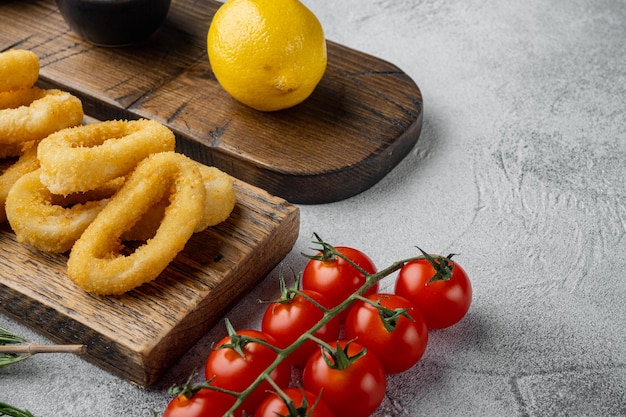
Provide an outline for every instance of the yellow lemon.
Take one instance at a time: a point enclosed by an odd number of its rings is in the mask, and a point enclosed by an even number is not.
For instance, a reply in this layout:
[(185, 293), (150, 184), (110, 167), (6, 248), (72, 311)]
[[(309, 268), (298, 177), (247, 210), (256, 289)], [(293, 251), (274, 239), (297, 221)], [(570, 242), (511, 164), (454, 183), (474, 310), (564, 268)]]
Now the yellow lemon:
[(260, 111), (272, 111), (292, 107), (308, 98), (324, 75), (327, 62), (326, 42), (321, 24), (315, 15), (298, 0), (227, 0), (217, 11), (210, 25), (207, 37), (208, 57), (215, 76), (222, 87), (237, 100)]

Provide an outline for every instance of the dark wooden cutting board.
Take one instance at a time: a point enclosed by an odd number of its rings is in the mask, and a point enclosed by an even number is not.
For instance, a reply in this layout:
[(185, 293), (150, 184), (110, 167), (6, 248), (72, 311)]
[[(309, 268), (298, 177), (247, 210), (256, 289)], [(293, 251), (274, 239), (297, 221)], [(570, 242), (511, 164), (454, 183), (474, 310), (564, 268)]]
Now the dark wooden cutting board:
[(422, 99), (420, 90), (411, 78), (394, 65), (328, 40), (328, 68), (318, 87), (309, 99), (294, 108), (272, 113), (258, 112), (236, 102), (219, 86), (211, 71), (206, 52), (206, 34), (213, 15), (221, 3), (211, 1), (173, 0), (166, 23), (155, 37), (142, 44), (123, 48), (103, 48), (89, 45), (68, 29), (52, 0), (25, 0), (0, 2), (0, 48), (4, 50), (14, 47), (33, 50), (41, 59), (41, 85), (57, 87), (73, 93), (82, 99), (87, 113), (100, 119), (147, 117), (165, 123), (179, 136), (180, 151), (199, 161), (216, 166), (236, 177), (293, 203), (314, 204), (341, 200), (361, 192), (376, 183), (404, 158), (418, 140), (422, 123)]
[(121, 296), (109, 297), (90, 295), (75, 285), (66, 275), (67, 254), (45, 254), (27, 245), (16, 242), (14, 234), (6, 223), (0, 227), (0, 311), (59, 343), (87, 345), (85, 359), (113, 373), (143, 386), (151, 384), (214, 325), (241, 295), (248, 291), (291, 251), (299, 232), (299, 210), (288, 202), (242, 182), (236, 181), (237, 205), (228, 220), (192, 237), (183, 251), (157, 279)]

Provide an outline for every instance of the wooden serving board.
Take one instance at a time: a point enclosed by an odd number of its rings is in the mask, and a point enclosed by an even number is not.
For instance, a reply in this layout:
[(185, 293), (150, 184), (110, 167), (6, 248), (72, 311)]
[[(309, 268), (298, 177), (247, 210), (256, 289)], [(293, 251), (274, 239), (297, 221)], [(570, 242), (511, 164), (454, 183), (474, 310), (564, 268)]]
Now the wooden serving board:
[(271, 196), (264, 191), (236, 180), (237, 204), (228, 220), (192, 237), (184, 250), (156, 280), (122, 296), (108, 297), (90, 295), (75, 285), (66, 275), (67, 255), (46, 254), (16, 241), (14, 234), (6, 224), (0, 227), (0, 311), (40, 332), (58, 343), (83, 344), (87, 346), (86, 359), (111, 372), (143, 386), (151, 385), (177, 359), (202, 337), (237, 299), (280, 262), (293, 246), (299, 231), (299, 209), (280, 198)]
[(178, 135), (181, 152), (208, 165), (213, 165), (248, 183), (264, 189), (293, 203), (312, 204), (336, 201), (355, 195), (375, 184), (406, 156), (418, 139), (422, 124), (422, 99), (420, 89), (405, 73), (390, 63), (329, 41), (327, 71), (314, 93), (303, 103), (291, 109), (269, 113), (258, 112), (236, 102), (219, 86), (211, 71), (206, 52), (206, 34), (213, 15), (221, 4), (215, 1), (173, 0), (166, 23), (155, 37), (142, 44), (123, 48), (103, 48), (90, 45), (71, 32), (59, 13), (53, 0), (7, 0), (0, 2), (0, 49), (23, 48), (37, 53), (41, 61), (41, 85), (61, 88), (82, 98), (87, 114), (100, 119), (147, 117), (164, 123)]

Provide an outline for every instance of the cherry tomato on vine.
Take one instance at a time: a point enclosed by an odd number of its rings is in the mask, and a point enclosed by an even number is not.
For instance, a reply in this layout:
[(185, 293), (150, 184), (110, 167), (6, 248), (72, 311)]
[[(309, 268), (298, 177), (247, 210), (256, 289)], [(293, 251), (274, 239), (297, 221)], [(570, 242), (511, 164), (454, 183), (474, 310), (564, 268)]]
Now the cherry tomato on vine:
[(354, 339), (359, 343), (377, 356), (388, 374), (399, 373), (407, 370), (417, 363), (426, 350), (428, 338), (428, 329), (421, 313), (414, 305), (403, 297), (393, 294), (375, 294), (367, 297), (370, 302), (357, 300), (350, 310), (344, 326), (346, 339), (350, 340)]
[(385, 395), (386, 389), (386, 377), (383, 366), (374, 354), (355, 342), (342, 341), (331, 344), (335, 349), (331, 351), (325, 350), (318, 350), (311, 357), (305, 366), (302, 378), (302, 387), (316, 395), (320, 395), (322, 399), (331, 409), (335, 416), (366, 417), (371, 415), (380, 405)]
[(261, 404), (257, 409), (253, 417), (276, 417), (280, 416), (291, 417), (334, 417), (333, 413), (325, 402), (313, 394), (300, 388), (287, 388), (283, 390), (292, 402), (294, 409), (290, 410), (288, 406), (282, 398), (277, 394), (270, 394)]
[[(184, 394), (179, 394), (172, 399), (165, 409), (162, 417), (221, 417), (231, 408), (235, 401), (235, 397), (205, 388), (203, 388), (189, 396)], [(234, 416), (242, 416), (241, 411)]]
[(471, 283), (466, 273), (459, 264), (451, 260), (451, 255), (445, 257), (428, 255), (426, 259), (420, 259), (408, 262), (400, 269), (396, 283), (394, 293), (404, 297), (416, 305), (423, 315), (429, 328), (434, 329), (440, 329), (449, 327), (455, 324), (463, 318), (469, 309), (472, 298), (472, 288)]
[[(217, 343), (208, 356), (205, 367), (205, 376), (207, 380), (211, 380), (211, 385), (236, 392), (242, 392), (276, 359), (277, 353), (272, 349), (257, 342), (246, 342), (245, 337), (257, 338), (275, 346), (276, 342), (273, 337), (256, 330), (241, 330), (233, 334), (225, 337)], [(243, 403), (241, 409), (251, 413), (253, 412), (266, 395), (266, 391), (272, 389), (271, 385), (265, 380)], [(274, 371), (270, 373), (270, 377), (281, 387), (287, 387), (291, 380), (291, 368), (289, 362), (283, 361)], [(241, 350), (243, 355), (236, 351)]]
[[(274, 337), (279, 348), (284, 348), (290, 345), (322, 319), (324, 312), (317, 306), (301, 295), (293, 292), (286, 292), (282, 297), (268, 306), (262, 319), (262, 331)], [(308, 340), (289, 356), (291, 363), (297, 365), (304, 365), (310, 356), (319, 346), (313, 340)], [(320, 339), (328, 342), (337, 340), (340, 332), (341, 322), (337, 319), (333, 319), (313, 334)], [(325, 308), (331, 308), (330, 304), (326, 297), (316, 292), (308, 290), (301, 290), (301, 293), (310, 298)]]
[[(316, 259), (310, 259), (303, 270), (302, 279), (302, 288), (318, 292), (327, 297), (331, 303), (332, 308), (336, 306), (365, 284), (366, 279), (364, 275), (347, 261), (336, 254), (329, 254), (327, 250), (323, 250), (316, 255)], [(344, 246), (336, 246), (335, 250), (345, 256), (369, 274), (374, 274), (377, 270), (373, 261), (364, 253), (357, 249)], [(378, 282), (364, 293), (366, 295), (376, 293), (378, 289)]]

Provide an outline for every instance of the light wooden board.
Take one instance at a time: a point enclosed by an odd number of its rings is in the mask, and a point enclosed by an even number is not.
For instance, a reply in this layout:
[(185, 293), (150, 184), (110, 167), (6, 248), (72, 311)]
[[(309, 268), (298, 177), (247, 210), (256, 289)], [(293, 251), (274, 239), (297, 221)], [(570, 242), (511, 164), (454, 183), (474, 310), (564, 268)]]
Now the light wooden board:
[(147, 117), (165, 123), (179, 136), (180, 151), (201, 162), (216, 166), (236, 177), (293, 203), (314, 204), (341, 200), (359, 193), (375, 184), (400, 162), (417, 142), (422, 126), (422, 95), (416, 83), (396, 65), (328, 40), (328, 68), (322, 80), (310, 98), (294, 108), (272, 113), (258, 112), (236, 102), (218, 84), (212, 73), (206, 51), (206, 34), (213, 15), (221, 3), (214, 1), (173, 0), (166, 23), (152, 40), (135, 46), (120, 48), (100, 48), (86, 43), (69, 29), (52, 0), (0, 1), (0, 50), (13, 47), (33, 50), (41, 59), (41, 85), (57, 87), (75, 94), (83, 101), (87, 113), (100, 119)]
[(90, 295), (72, 283), (66, 275), (67, 255), (51, 255), (38, 251), (27, 245), (16, 242), (14, 233), (5, 224), (0, 231), (0, 311), (44, 334), (56, 342), (87, 345), (86, 359), (111, 372), (143, 386), (153, 384), (165, 370), (207, 332), (233, 303), (278, 264), (291, 249), (299, 233), (299, 211), (296, 207), (253, 186), (236, 181), (238, 202), (230, 218), (225, 222), (193, 236), (184, 250), (155, 281), (119, 297), (106, 297)]

